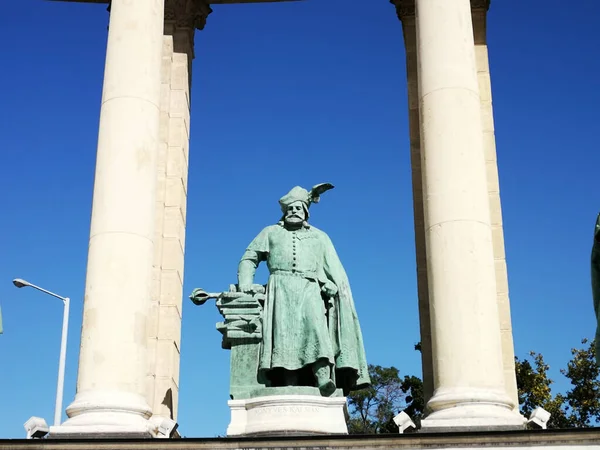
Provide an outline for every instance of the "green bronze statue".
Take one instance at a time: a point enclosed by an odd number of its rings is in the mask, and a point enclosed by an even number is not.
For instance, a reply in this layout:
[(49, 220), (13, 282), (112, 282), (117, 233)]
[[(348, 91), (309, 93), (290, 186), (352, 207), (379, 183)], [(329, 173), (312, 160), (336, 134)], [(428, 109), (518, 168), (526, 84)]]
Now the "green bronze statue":
[(593, 243), (591, 257), (591, 274), (594, 309), (597, 321), (596, 336), (595, 334), (596, 356), (598, 365), (600, 365), (600, 213), (597, 217), (595, 226)]
[[(224, 348), (232, 348), (232, 398), (236, 398), (233, 386), (246, 385), (246, 390), (237, 390), (237, 398), (255, 396), (258, 388), (316, 388), (322, 397), (366, 388), (370, 383), (362, 335), (347, 275), (331, 241), (327, 234), (308, 224), (310, 205), (318, 202), (322, 193), (332, 188), (331, 184), (319, 184), (309, 191), (300, 187), (295, 187), (279, 200), (282, 216), (279, 222), (263, 229), (248, 246), (238, 266), (238, 284), (225, 293), (210, 294), (198, 289), (193, 292), (191, 298), (196, 304), (202, 304), (209, 298), (217, 298), (217, 305), (226, 320), (216, 326), (224, 335)], [(260, 262), (266, 262), (270, 275), (266, 286), (254, 285), (254, 275)], [(254, 391), (248, 389), (250, 381), (240, 381), (252, 367), (255, 380)], [(245, 333), (245, 341), (233, 341), (240, 333)], [(260, 330), (255, 328), (259, 316)], [(241, 345), (233, 355), (235, 345)], [(260, 342), (252, 347), (253, 339)]]

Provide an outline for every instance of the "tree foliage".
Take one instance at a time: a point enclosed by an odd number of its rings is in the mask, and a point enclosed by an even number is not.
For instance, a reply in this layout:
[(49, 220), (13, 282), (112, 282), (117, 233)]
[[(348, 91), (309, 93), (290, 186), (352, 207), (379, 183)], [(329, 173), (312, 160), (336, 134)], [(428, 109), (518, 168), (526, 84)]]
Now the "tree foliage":
[(350, 418), (348, 422), (349, 434), (374, 434), (397, 433), (399, 429), (392, 420), (398, 413), (404, 410), (415, 422), (420, 420), (424, 404), (422, 382), (420, 378), (413, 376), (400, 377), (398, 369), (394, 367), (384, 367), (376, 365), (369, 365), (369, 373), (371, 380), (371, 385), (368, 389), (352, 392), (348, 397), (348, 402), (350, 409)]
[[(552, 414), (547, 428), (568, 428), (596, 426), (600, 421), (600, 368), (596, 362), (595, 342), (582, 339), (583, 348), (572, 348), (571, 353), (572, 358), (560, 373), (568, 379), (572, 387), (564, 393), (553, 394), (552, 389), (553, 381), (549, 376), (549, 366), (544, 360), (543, 355), (532, 351), (527, 358), (521, 359), (515, 357), (515, 364), (520, 412), (527, 418), (536, 407), (541, 407)], [(350, 393), (348, 397), (350, 412), (348, 427), (350, 434), (370, 434), (397, 433), (398, 429), (392, 418), (402, 411), (406, 412), (419, 428), (421, 420), (424, 416), (425, 406), (422, 381), (419, 377), (408, 375), (401, 377), (397, 368), (368, 365), (372, 384), (370, 388)], [(421, 350), (420, 343), (414, 346), (417, 351)]]
[[(596, 359), (595, 341), (590, 341), (588, 346), (582, 349), (572, 349), (571, 352), (573, 357), (569, 362), (566, 369), (562, 369), (561, 373), (568, 378), (573, 387), (566, 393), (565, 398), (566, 404), (565, 409), (568, 413), (571, 424), (576, 427), (588, 427), (600, 422), (600, 368), (597, 364)], [(588, 342), (585, 338), (582, 342), (585, 346)]]
[(523, 416), (528, 417), (536, 407), (541, 407), (551, 413), (551, 422), (548, 424), (549, 428), (562, 428), (566, 427), (568, 423), (562, 407), (565, 398), (560, 394), (553, 396), (551, 389), (553, 382), (548, 375), (549, 365), (545, 363), (543, 355), (532, 351), (529, 354), (531, 361), (526, 359), (520, 360), (515, 356), (515, 365), (520, 411)]
[(596, 363), (595, 342), (583, 338), (582, 343), (585, 347), (581, 349), (571, 349), (572, 359), (567, 363), (567, 368), (560, 371), (571, 383), (572, 388), (566, 392), (553, 395), (551, 388), (553, 381), (548, 375), (549, 367), (540, 353), (530, 352), (531, 361), (527, 359), (520, 360), (515, 358), (520, 411), (527, 418), (535, 407), (541, 407), (551, 413), (551, 418), (548, 424), (548, 428), (568, 428), (593, 426), (600, 421), (600, 369)]

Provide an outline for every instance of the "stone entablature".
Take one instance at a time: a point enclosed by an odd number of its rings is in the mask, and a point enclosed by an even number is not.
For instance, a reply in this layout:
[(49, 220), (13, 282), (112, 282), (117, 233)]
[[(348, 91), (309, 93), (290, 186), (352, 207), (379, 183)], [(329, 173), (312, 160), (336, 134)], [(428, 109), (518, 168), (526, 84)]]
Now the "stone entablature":
[(242, 449), (246, 450), (289, 449), (320, 450), (376, 450), (423, 449), (433, 450), (444, 449), (509, 449), (590, 450), (600, 450), (600, 428), (566, 430), (537, 430), (502, 432), (468, 433), (414, 433), (398, 435), (364, 435), (297, 436), (262, 438), (206, 438), (200, 439), (190, 438), (180, 439), (150, 440), (116, 439), (112, 440), (82, 439), (58, 440), (0, 440), (0, 450), (171, 450), (225, 450)]

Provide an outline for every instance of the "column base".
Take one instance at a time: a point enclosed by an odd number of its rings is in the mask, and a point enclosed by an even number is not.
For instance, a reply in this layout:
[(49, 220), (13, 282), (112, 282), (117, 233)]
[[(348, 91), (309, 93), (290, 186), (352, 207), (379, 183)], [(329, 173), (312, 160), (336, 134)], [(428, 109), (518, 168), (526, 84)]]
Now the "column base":
[(150, 407), (146, 403), (142, 396), (135, 394), (110, 391), (105, 392), (94, 391), (77, 395), (75, 400), (67, 409), (68, 420), (58, 426), (50, 426), (48, 438), (114, 438), (127, 438), (136, 439), (157, 437), (157, 425), (155, 421), (149, 420), (151, 413)]
[(466, 388), (458, 388), (456, 389), (441, 389), (436, 391), (428, 403), (428, 407), (434, 412), (421, 421), (421, 432), (475, 431), (510, 430), (526, 429), (526, 419), (514, 410), (514, 406), (505, 392), (490, 390)]

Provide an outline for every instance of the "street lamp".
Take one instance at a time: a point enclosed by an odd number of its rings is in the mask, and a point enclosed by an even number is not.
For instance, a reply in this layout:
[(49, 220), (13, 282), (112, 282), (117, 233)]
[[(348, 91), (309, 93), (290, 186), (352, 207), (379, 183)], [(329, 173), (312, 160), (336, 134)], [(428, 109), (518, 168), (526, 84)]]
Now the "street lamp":
[(57, 389), (55, 405), (54, 425), (59, 427), (62, 413), (62, 406), (64, 385), (64, 381), (66, 354), (67, 342), (68, 326), (70, 299), (67, 297), (63, 297), (37, 286), (22, 279), (14, 279), (13, 284), (18, 288), (31, 287), (61, 300), (64, 306), (63, 317), (61, 342), (59, 363)]

